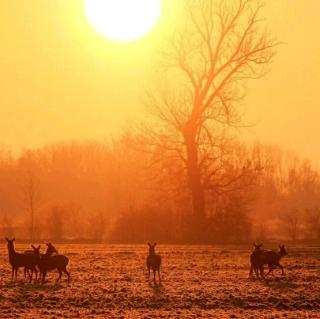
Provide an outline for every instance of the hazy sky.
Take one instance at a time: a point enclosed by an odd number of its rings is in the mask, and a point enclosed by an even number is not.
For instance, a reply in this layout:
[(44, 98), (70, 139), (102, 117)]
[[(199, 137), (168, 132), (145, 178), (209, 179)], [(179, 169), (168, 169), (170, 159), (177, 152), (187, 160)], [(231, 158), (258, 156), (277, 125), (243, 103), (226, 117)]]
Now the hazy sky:
[[(85, 18), (82, 0), (1, 0), (0, 5), (0, 38), (1, 42), (0, 59), (0, 102), (0, 144), (10, 146), (17, 150), (23, 147), (34, 147), (53, 142), (74, 139), (102, 139), (131, 123), (141, 111), (140, 97), (148, 83), (146, 76), (151, 66), (150, 61), (155, 58), (157, 47), (170, 28), (179, 10), (170, 6), (175, 0), (167, 1), (160, 24), (148, 37), (129, 45), (115, 44), (98, 35), (91, 27)], [(250, 86), (250, 91), (246, 100), (246, 122), (256, 124), (244, 134), (247, 138), (273, 144), (278, 144), (294, 150), (320, 164), (320, 144), (318, 140), (320, 133), (320, 103), (320, 0), (268, 0), (264, 13), (266, 27), (284, 44), (280, 46), (269, 75)]]

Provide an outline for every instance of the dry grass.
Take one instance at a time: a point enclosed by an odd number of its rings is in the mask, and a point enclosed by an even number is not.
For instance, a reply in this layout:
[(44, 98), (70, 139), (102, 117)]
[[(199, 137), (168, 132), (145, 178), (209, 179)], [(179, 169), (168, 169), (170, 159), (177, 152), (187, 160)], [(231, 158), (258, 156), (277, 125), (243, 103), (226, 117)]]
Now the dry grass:
[[(58, 273), (49, 273), (47, 284), (29, 283), (23, 277), (23, 271), (19, 270), (19, 282), (11, 282), (6, 248), (4, 243), (0, 251), (1, 291), (0, 292), (0, 318), (73, 318), (77, 317), (92, 318), (300, 318), (320, 318), (320, 281), (319, 277), (320, 259), (320, 246), (297, 247), (288, 247), (289, 255), (283, 261), (287, 275), (283, 277), (276, 271), (276, 276), (265, 281), (248, 279), (248, 248), (205, 246), (159, 246), (158, 251), (163, 257), (163, 281), (162, 285), (147, 282), (145, 260), (148, 246), (96, 245), (57, 245), (61, 253), (65, 253), (70, 259), (69, 268), (73, 279), (68, 286), (65, 276), (59, 285), (54, 283)], [(28, 247), (25, 245), (17, 245), (16, 249), (20, 251)]]

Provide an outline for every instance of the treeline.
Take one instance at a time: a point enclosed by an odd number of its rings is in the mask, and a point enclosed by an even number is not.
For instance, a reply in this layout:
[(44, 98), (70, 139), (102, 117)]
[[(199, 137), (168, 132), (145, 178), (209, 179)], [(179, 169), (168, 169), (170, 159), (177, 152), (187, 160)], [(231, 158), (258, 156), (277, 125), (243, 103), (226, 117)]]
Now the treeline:
[[(13, 236), (23, 239), (39, 240), (108, 242), (123, 243), (139, 243), (155, 240), (165, 243), (192, 243), (194, 222), (188, 185), (183, 170), (178, 161), (157, 153), (155, 147), (147, 143), (141, 138), (126, 135), (118, 139), (104, 143), (95, 142), (56, 144), (34, 150), (25, 150), (18, 156), (13, 156), (10, 151), (2, 149), (0, 153), (0, 204), (1, 236)], [(233, 142), (229, 152), (209, 171), (214, 175), (217, 185), (225, 185), (206, 193), (206, 216), (203, 227), (203, 243), (230, 243), (247, 242), (253, 239), (320, 239), (320, 185), (319, 174), (308, 161), (299, 159), (294, 153), (285, 152), (279, 148), (261, 145), (250, 147), (243, 144)]]

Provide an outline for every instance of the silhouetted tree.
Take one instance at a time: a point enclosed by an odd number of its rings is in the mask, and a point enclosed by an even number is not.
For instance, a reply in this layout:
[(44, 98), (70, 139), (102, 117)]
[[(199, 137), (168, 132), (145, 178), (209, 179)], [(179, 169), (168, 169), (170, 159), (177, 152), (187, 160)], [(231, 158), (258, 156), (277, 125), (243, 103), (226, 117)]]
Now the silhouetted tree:
[(38, 174), (37, 169), (38, 168), (36, 163), (34, 154), (30, 151), (25, 151), (19, 162), (20, 167), (20, 171), (22, 182), (22, 196), (24, 204), (27, 209), (29, 213), (29, 236), (32, 243), (36, 239), (36, 232), (35, 234), (37, 216), (36, 215), (38, 207), (40, 200), (40, 191)]
[(306, 235), (310, 238), (319, 240), (320, 238), (320, 209), (318, 208), (314, 209), (305, 209), (305, 218), (307, 234)]
[(185, 5), (186, 18), (179, 26), (165, 51), (163, 61), (165, 68), (160, 76), (166, 80), (159, 84), (157, 92), (148, 93), (146, 102), (152, 114), (159, 120), (157, 124), (145, 128), (155, 146), (167, 155), (181, 161), (184, 166), (192, 201), (194, 219), (193, 224), (197, 231), (196, 236), (200, 239), (205, 222), (206, 208), (206, 192), (221, 192), (229, 189), (234, 182), (245, 176), (252, 169), (250, 162), (239, 170), (229, 171), (229, 179), (221, 181), (218, 177), (225, 174), (224, 155), (228, 152), (226, 128), (240, 125), (241, 120), (235, 106), (244, 97), (246, 80), (259, 78), (265, 74), (274, 54), (275, 43), (263, 32), (259, 30), (260, 22), (259, 13), (263, 6), (258, 1), (248, 0), (227, 1), (201, 0), (186, 0)]
[(4, 213), (1, 220), (2, 230), (2, 234), (0, 234), (4, 237), (6, 237), (10, 238), (14, 236), (14, 231), (13, 222), (11, 218), (5, 213)]

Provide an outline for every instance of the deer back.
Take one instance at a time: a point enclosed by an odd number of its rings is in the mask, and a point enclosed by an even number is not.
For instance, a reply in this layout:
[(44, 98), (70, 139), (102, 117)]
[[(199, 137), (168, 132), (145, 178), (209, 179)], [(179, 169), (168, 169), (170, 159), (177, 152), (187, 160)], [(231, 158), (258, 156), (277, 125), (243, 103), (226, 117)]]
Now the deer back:
[(64, 255), (55, 255), (51, 256), (43, 256), (38, 262), (38, 266), (43, 270), (52, 270), (57, 268), (59, 269), (64, 268), (68, 265), (69, 259)]

